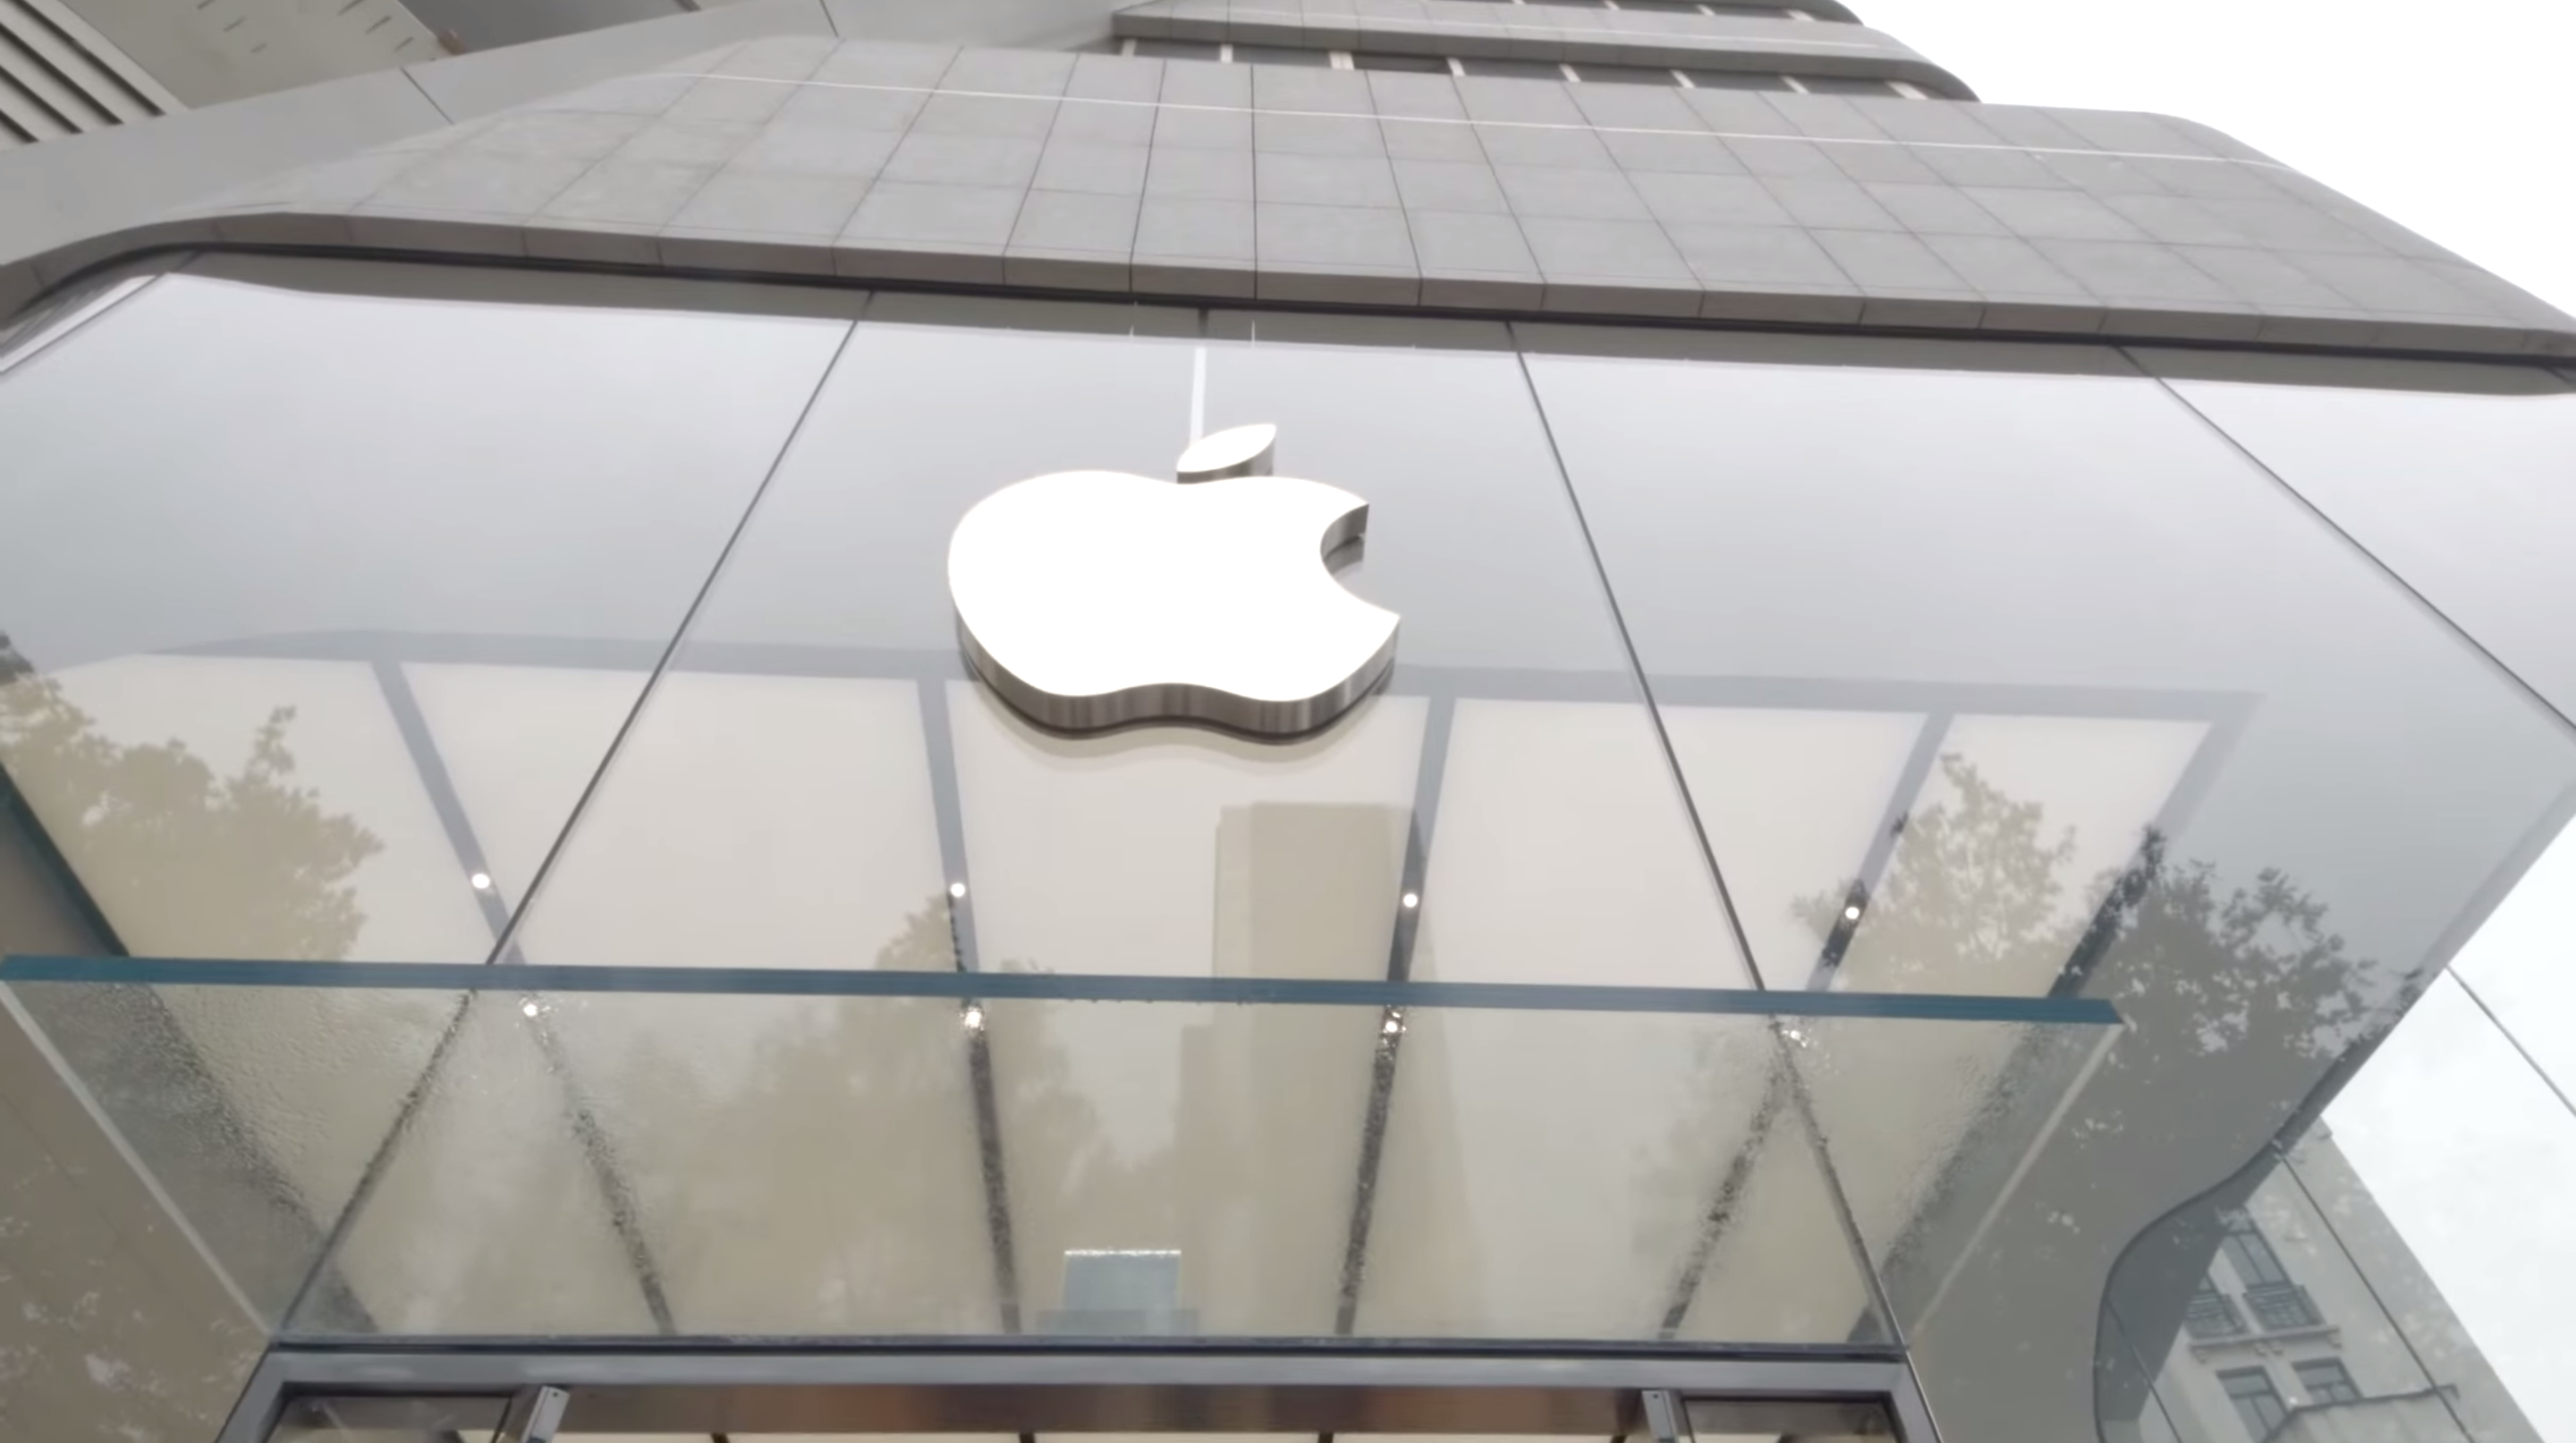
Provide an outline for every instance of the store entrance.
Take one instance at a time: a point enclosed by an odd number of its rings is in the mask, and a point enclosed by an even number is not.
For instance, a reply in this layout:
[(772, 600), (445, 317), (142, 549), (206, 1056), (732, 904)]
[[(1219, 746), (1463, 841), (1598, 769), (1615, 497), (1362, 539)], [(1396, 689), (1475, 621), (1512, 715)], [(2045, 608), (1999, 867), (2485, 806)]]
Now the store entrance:
[(1933, 1443), (1936, 1437), (1904, 1361), (1887, 1355), (1754, 1357), (1395, 1354), (1363, 1351), (1130, 1352), (1085, 1350), (914, 1352), (643, 1348), (599, 1353), (469, 1350), (412, 1352), (339, 1349), (271, 1354), (221, 1443), (824, 1443), (848, 1438), (900, 1443), (1180, 1443), (1184, 1438), (1239, 1443), (1511, 1443), (1514, 1439), (1646, 1443), (1818, 1443), (1861, 1438)]

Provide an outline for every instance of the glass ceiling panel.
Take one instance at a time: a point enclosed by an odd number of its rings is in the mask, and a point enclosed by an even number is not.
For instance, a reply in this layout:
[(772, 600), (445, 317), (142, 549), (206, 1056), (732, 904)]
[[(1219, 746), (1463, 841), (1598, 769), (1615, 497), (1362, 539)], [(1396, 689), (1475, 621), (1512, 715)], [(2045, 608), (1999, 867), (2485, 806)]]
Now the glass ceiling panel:
[[(245, 1022), (408, 1011), (449, 1019), (434, 1057), (385, 1056), (378, 1069), (419, 1096), (390, 1134), (352, 1118), (347, 1148), (375, 1159), (289, 1331), (333, 1335), (971, 1336), (1659, 1340), (1832, 1344), (1887, 1336), (1836, 1206), (1827, 1161), (1864, 1145), (1919, 1189), (2006, 1185), (2024, 1137), (1960, 1121), (2053, 1106), (2111, 1034), (2099, 1004), (1421, 983), (679, 968), (396, 966), (15, 959), (0, 966), (10, 997), (102, 1027), (214, 997)], [(204, 1198), (205, 1156), (163, 1146), (170, 1108), (220, 1122), (225, 1146), (259, 1152), (266, 1114), (300, 1107), (232, 1065), (281, 1039), (249, 1024), (188, 1058), (193, 1092), (137, 1087), (81, 1032), (51, 1039), (61, 1057), (99, 1060), (78, 1082), (182, 1207)], [(1887, 1124), (1853, 1102), (1925, 1053), (2015, 1056), (2011, 1074), (1953, 1075), (1951, 1097)], [(1892, 1187), (1869, 1195), (1884, 1216), (1921, 1202)], [(1358, 1188), (1366, 1152), (1382, 1155), (1366, 1195)]]

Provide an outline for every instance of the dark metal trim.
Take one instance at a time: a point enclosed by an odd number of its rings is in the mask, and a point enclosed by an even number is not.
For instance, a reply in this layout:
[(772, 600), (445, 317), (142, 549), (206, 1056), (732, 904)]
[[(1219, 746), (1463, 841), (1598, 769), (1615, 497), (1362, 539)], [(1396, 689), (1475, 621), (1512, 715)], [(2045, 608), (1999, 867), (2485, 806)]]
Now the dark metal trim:
[(2123, 1020), (2112, 1003), (2099, 999), (1616, 986), (1108, 974), (974, 973), (522, 964), (498, 969), (479, 964), (278, 962), (250, 960), (13, 955), (0, 959), (0, 981), (201, 986), (669, 995), (852, 996), (1005, 1000), (1294, 1005), (1847, 1018), (2108, 1027)]
[(1908, 1365), (1885, 1349), (1806, 1357), (1706, 1350), (1647, 1352), (1449, 1351), (1360, 1347), (1193, 1349), (768, 1349), (702, 1344), (695, 1348), (475, 1350), (398, 1348), (282, 1349), (271, 1354), (218, 1443), (259, 1443), (288, 1398), (322, 1395), (343, 1418), (392, 1407), (417, 1423), (424, 1401), (453, 1400), (459, 1421), (488, 1416), (494, 1400), (546, 1385), (567, 1391), (567, 1431), (717, 1432), (818, 1431), (1018, 1432), (1067, 1430), (1624, 1434), (1645, 1423), (1647, 1391), (1662, 1390), (1699, 1427), (1810, 1433), (1891, 1430), (1909, 1443), (1936, 1443)]

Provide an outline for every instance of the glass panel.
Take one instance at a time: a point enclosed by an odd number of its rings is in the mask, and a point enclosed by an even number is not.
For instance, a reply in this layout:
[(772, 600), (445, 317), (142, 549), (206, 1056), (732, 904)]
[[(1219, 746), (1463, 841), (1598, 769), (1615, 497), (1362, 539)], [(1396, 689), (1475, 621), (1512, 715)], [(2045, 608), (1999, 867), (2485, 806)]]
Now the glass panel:
[[(2576, 778), (2576, 751), (2560, 726), (2152, 383), (2102, 351), (1769, 338), (1634, 340), (1547, 329), (1531, 370), (1713, 850), (1773, 985), (2117, 997), (2132, 1024), (2062, 1116), (2034, 1116), (2011, 1100), (2022, 1057), (1975, 1042), (1880, 1073), (1863, 1059), (1810, 1081), (1814, 1110), (1834, 1148), (1835, 1170), (1948, 1428), (1980, 1437), (2080, 1436), (2092, 1417), (2094, 1320), (2113, 1261), (2157, 1217), (2267, 1143), (2343, 1055), (2384, 1027), (2554, 835)], [(1904, 1145), (1917, 1133), (2029, 1140), (1977, 1150), (2022, 1170), (2006, 1204), (1962, 1209)], [(2176, 1284), (2174, 1320), (2208, 1268), (2205, 1258)]]
[(502, 1425), (510, 1401), (505, 1397), (385, 1398), (353, 1395), (288, 1398), (268, 1443), (485, 1443)]
[[(2034, 1094), (2067, 1087), (2106, 1033), (2107, 1011), (1981, 1015), (1965, 998), (1893, 1017), (1844, 1008), (1831, 1022), (1762, 1012), (1760, 994), (1509, 988), (1460, 1005), (1419, 985), (1346, 992), (1349, 1001), (1259, 1001), (1279, 984), (1210, 980), (1158, 1002), (1118, 979), (977, 978), (940, 973), (741, 971), (751, 994), (705, 991), (714, 974), (574, 968), (238, 967), (209, 990), (169, 964), (7, 963), (17, 998), (91, 997), (100, 1011), (217, 989), (299, 1024), (319, 991), (342, 1011), (429, 1006), (459, 1011), (298, 1331), (535, 1335), (1328, 1336), (1837, 1342), (1886, 1336), (1838, 1220), (1803, 1093), (1855, 1056), (1875, 1067), (1980, 1048), (2055, 1059), (2014, 1084)], [(2009, 1171), (1981, 1154), (2019, 1138), (1954, 1131), (1915, 1139), (1917, 1171), (1964, 1195)], [(235, 1125), (281, 1102), (219, 1088), (197, 1105)], [(1382, 1157), (1373, 1186), (1357, 1185), (1365, 1154)], [(1377, 1117), (1363, 1152), (1349, 1118)]]
[(1887, 80), (1865, 77), (1814, 75), (1803, 74), (1796, 77), (1800, 86), (1810, 93), (1830, 95), (1864, 95), (1884, 98), (1896, 93)]
[(1368, 70), (1448, 75), (1452, 73), (1448, 59), (1431, 56), (1361, 52), (1353, 57), (1355, 69)]
[(1208, 347), (1207, 428), (1268, 421), (1281, 426), (1280, 468), (1351, 489), (1371, 502), (1367, 556), (1344, 583), (1404, 618), (1387, 707), (1423, 708), (1420, 795), (1369, 798), (1413, 807), (1414, 846), (1428, 850), (1417, 883), (1419, 930), (1408, 951), (1411, 976), (1463, 980), (1740, 985), (1747, 975), (1616, 628), (1516, 360), (1496, 329), (1460, 324), (1402, 325), (1217, 316), (1215, 330), (1252, 330), (1253, 344)]
[[(0, 906), (0, 951), (252, 958), (482, 959), (552, 844), (847, 329), (841, 320), (688, 311), (683, 305), (744, 299), (728, 289), (684, 293), (613, 280), (211, 257), (161, 278), (0, 381), (0, 449), (11, 457), (12, 506), (44, 524), (0, 528), (0, 871), (27, 906)], [(81, 1069), (129, 1079), (97, 1102), (136, 1142), (164, 1149), (159, 1183), (197, 1219), (203, 1243), (265, 1321), (280, 1316), (444, 1030), (449, 1010), (420, 1000), (343, 1016), (318, 992), (292, 1026), (279, 1006), (247, 1017), (238, 994), (190, 993), (118, 1017), (39, 1013)], [(208, 1129), (192, 1103), (233, 1091), (276, 1099), (228, 1133)], [(291, 1044), (244, 1046), (257, 1025)]]
[(2576, 606), (2576, 585), (2563, 561), (2576, 534), (2576, 391), (2540, 368), (2438, 364), (2342, 358), (2231, 357), (2140, 350), (2138, 362), (2169, 380), (2177, 393), (2558, 707), (2576, 714), (2576, 650), (2568, 647), (2558, 619)]
[(1578, 79), (1584, 83), (1607, 84), (1629, 84), (1671, 86), (1677, 83), (1670, 69), (1584, 63), (1576, 67)]
[(1283, 65), (1316, 68), (1326, 68), (1332, 66), (1331, 53), (1324, 49), (1236, 43), (1232, 46), (1231, 55), (1233, 63)]

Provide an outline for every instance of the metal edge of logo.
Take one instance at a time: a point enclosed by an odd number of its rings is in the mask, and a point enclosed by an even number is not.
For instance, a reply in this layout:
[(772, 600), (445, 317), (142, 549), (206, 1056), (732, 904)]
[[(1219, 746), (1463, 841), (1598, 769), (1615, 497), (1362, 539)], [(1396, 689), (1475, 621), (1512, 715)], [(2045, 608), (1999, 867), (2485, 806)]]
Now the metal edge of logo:
[(1371, 658), (1342, 682), (1313, 696), (1284, 702), (1249, 698), (1217, 688), (1177, 682), (1151, 684), (1087, 696), (1058, 696), (1031, 685), (1009, 671), (977, 641), (961, 616), (956, 629), (971, 670), (1014, 711), (1046, 731), (1068, 735), (1085, 735), (1159, 722), (1194, 723), (1265, 741), (1295, 740), (1325, 730), (1381, 684), (1390, 673), (1400, 626), (1393, 628)]

